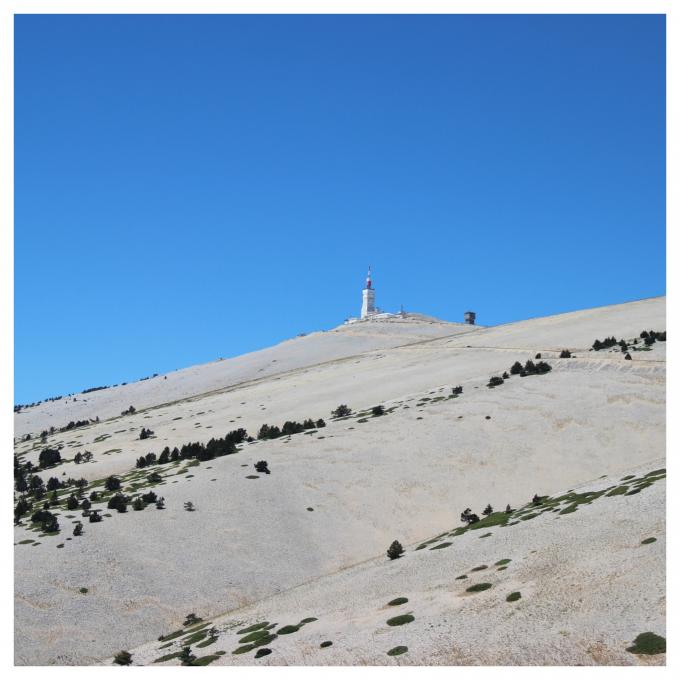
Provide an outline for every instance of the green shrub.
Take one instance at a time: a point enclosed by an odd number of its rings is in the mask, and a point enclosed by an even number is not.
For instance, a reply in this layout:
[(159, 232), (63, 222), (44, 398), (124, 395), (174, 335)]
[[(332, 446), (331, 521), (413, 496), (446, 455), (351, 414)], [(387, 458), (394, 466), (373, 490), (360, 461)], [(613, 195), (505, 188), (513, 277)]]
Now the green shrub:
[(268, 631), (261, 629), (249, 634), (238, 640), (239, 644), (250, 643), (261, 639), (269, 636)]
[(197, 666), (204, 666), (208, 665), (220, 657), (220, 654), (212, 654), (214, 655), (209, 655), (202, 657), (195, 659), (186, 665)]
[(465, 592), (470, 592), (475, 593), (484, 591), (492, 587), (492, 584), (488, 583), (479, 583), (474, 585), (467, 588)]
[(325, 641), (320, 644), (320, 648), (324, 648), (332, 646), (333, 642), (331, 641)]
[(386, 621), (387, 625), (392, 626), (398, 626), (406, 624), (411, 622), (415, 620), (414, 616), (410, 614), (404, 614), (389, 619)]
[(253, 644), (248, 644), (243, 646), (242, 646), (231, 652), (235, 655), (238, 654), (242, 654), (250, 651), (256, 648)]
[(488, 565), (481, 565), (477, 567), (471, 569), (472, 572), (475, 572), (484, 570), (488, 568)]
[(386, 655), (393, 656), (397, 656), (405, 653), (408, 651), (408, 647), (404, 646), (396, 646), (388, 651)]
[(408, 598), (404, 597), (399, 597), (394, 599), (389, 602), (388, 603), (389, 606), (396, 606), (404, 604), (408, 602)]
[(121, 651), (115, 655), (113, 661), (114, 664), (125, 666), (131, 665), (132, 661), (132, 656), (129, 652), (125, 651)]
[(264, 656), (268, 655), (272, 653), (272, 650), (268, 648), (259, 648), (255, 654), (255, 658), (260, 658)]
[(626, 651), (636, 654), (653, 655), (666, 652), (666, 639), (651, 632), (645, 632), (636, 637), (632, 646), (628, 647)]
[(398, 558), (403, 554), (404, 550), (402, 546), (399, 541), (395, 540), (389, 547), (387, 551), (387, 555), (391, 561)]
[(501, 566), (509, 564), (512, 560), (507, 558), (497, 561), (494, 565), (495, 566)]
[(506, 599), (507, 602), (513, 602), (519, 600), (521, 597), (521, 593), (518, 591), (514, 591), (507, 596)]
[(642, 546), (643, 545), (650, 544), (654, 542), (656, 542), (657, 539), (653, 537), (651, 537), (641, 541)]
[(294, 633), (298, 631), (299, 631), (299, 625), (286, 625), (278, 630), (277, 629), (277, 634), (281, 634), (282, 635)]
[(267, 620), (263, 622), (257, 623), (250, 626), (241, 630), (237, 631), (237, 635), (242, 635), (264, 628), (270, 624)]

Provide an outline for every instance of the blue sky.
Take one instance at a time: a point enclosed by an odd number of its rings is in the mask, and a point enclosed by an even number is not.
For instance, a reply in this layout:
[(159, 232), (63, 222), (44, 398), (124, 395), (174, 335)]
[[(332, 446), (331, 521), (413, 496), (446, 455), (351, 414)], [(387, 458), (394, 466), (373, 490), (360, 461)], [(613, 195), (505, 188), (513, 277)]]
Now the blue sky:
[(482, 325), (665, 294), (665, 20), (657, 16), (22, 16), (15, 21), (15, 404), (114, 383), (262, 348), (302, 332), (330, 328), (359, 312), (366, 265), (372, 264), (378, 305), (387, 310), (407, 309), (459, 322), (466, 308), (475, 310)]

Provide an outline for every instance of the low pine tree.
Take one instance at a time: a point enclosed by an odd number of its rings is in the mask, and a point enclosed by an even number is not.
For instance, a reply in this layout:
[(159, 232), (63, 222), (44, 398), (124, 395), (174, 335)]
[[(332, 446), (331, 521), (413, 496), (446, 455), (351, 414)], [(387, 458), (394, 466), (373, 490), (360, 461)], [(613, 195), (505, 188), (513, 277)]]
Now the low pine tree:
[(401, 544), (398, 540), (394, 540), (387, 550), (387, 555), (390, 560), (393, 560), (401, 557), (404, 552), (403, 546)]

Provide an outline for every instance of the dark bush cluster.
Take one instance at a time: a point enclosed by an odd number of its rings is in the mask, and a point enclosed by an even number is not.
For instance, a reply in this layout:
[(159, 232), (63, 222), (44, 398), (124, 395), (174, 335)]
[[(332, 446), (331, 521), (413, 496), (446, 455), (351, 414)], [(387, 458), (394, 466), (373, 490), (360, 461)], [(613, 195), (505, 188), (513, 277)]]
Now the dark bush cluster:
[(14, 406), (14, 412), (17, 413), (24, 409), (25, 409), (40, 405), (44, 402), (52, 402), (57, 401), (62, 399), (63, 397), (62, 395), (54, 397), (48, 398), (34, 402), (25, 404), (18, 404)]
[(341, 403), (336, 409), (331, 412), (331, 416), (335, 418), (345, 417), (351, 415), (352, 411), (347, 405)]
[(387, 551), (387, 555), (390, 560), (393, 560), (401, 557), (404, 552), (403, 546), (401, 544), (398, 540), (394, 540), (389, 547)]
[(88, 425), (95, 422), (99, 421), (98, 417), (93, 420), (86, 420), (70, 421), (67, 425), (60, 428), (59, 429), (60, 432), (64, 432), (81, 427)]
[(133, 415), (136, 411), (136, 409), (131, 405), (129, 408), (121, 412), (121, 416)]
[(139, 437), (140, 440), (144, 440), (151, 437), (151, 436), (155, 433), (149, 429), (143, 427), (141, 430)]
[(39, 455), (39, 467), (44, 468), (54, 466), (61, 462), (61, 458), (60, 451), (57, 449), (45, 448), (47, 449), (43, 449)]
[(539, 375), (547, 373), (551, 371), (552, 367), (547, 363), (543, 361), (540, 361), (535, 364), (530, 360), (528, 360), (520, 373), (519, 372), (520, 377), (524, 377), (530, 375)]
[(571, 352), (567, 349), (563, 349), (560, 354), (559, 357), (560, 358), (571, 358)]
[(462, 512), (460, 517), (461, 521), (469, 525), (481, 521), (478, 515), (472, 512), (470, 508), (467, 508)]
[(109, 476), (105, 481), (105, 487), (107, 491), (115, 491), (121, 488), (121, 482), (119, 478), (115, 476)]
[(374, 418), (375, 417), (381, 416), (385, 414), (385, 410), (383, 405), (379, 405), (372, 407), (371, 411)]
[(82, 390), (82, 394), (86, 394), (92, 392), (108, 389), (109, 386), (100, 386), (96, 387), (93, 387)]
[(88, 451), (81, 452), (83, 453), (78, 452), (74, 457), (74, 463), (79, 464), (89, 462), (92, 458), (92, 453)]
[(274, 426), (270, 426), (264, 423), (259, 430), (257, 438), (261, 440), (274, 439), (282, 436), (286, 436), (299, 433), (306, 430), (322, 428), (326, 426), (325, 420), (321, 419), (315, 421), (312, 419), (306, 419), (301, 423), (294, 421), (286, 421), (282, 427)]
[(619, 343), (614, 336), (605, 338), (602, 342), (598, 339), (595, 340), (592, 346), (592, 350), (598, 351), (602, 349), (607, 349), (615, 346), (619, 344)]
[(143, 468), (157, 463), (157, 459), (156, 454), (152, 453), (148, 453), (144, 456), (142, 456), (137, 459), (136, 464), (136, 468)]
[(648, 331), (644, 330), (639, 336), (643, 339), (646, 346), (650, 346), (656, 342), (666, 342), (666, 331), (661, 332), (653, 331), (654, 330)]
[(119, 513), (123, 513), (127, 511), (127, 506), (130, 499), (126, 496), (121, 493), (117, 493), (109, 499), (107, 506), (108, 509), (116, 509)]
[(45, 509), (41, 509), (31, 515), (31, 522), (40, 525), (43, 532), (48, 533), (59, 532), (59, 524), (56, 516)]
[(452, 395), (456, 396), (462, 394), (463, 392), (463, 387), (461, 386), (457, 386), (452, 388)]
[(505, 380), (501, 377), (497, 376), (492, 376), (489, 380), (488, 384), (487, 385), (488, 388), (492, 388), (503, 384)]
[(266, 474), (270, 474), (270, 470), (268, 469), (268, 465), (267, 461), (262, 460), (257, 462), (254, 466), (257, 472)]

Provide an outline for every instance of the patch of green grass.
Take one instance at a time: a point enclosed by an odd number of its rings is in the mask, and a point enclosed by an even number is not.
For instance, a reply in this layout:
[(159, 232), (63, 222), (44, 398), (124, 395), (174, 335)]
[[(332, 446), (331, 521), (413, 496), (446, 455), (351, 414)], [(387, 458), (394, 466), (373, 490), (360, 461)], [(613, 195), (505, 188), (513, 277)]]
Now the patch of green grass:
[(277, 634), (282, 634), (282, 635), (295, 633), (295, 632), (299, 631), (299, 625), (286, 625), (278, 630), (277, 629)]
[(398, 597), (388, 602), (388, 606), (396, 606), (404, 604), (408, 602), (408, 598), (404, 597)]
[(34, 539), (26, 539), (19, 541), (18, 544), (21, 545), (34, 543)]
[(272, 653), (272, 650), (268, 648), (259, 648), (255, 654), (255, 659), (268, 655)]
[(313, 617), (309, 617), (302, 619), (298, 625), (302, 625), (310, 623), (318, 620), (317, 618)]
[(577, 511), (578, 507), (577, 505), (571, 505), (559, 511), (559, 514), (562, 515), (569, 514)]
[(450, 542), (444, 542), (442, 543), (434, 546), (429, 549), (431, 550), (447, 548), (453, 544)]
[(251, 633), (255, 630), (259, 630), (261, 628), (265, 628), (269, 625), (269, 621), (263, 621), (259, 623), (255, 623), (251, 626), (248, 626), (248, 628), (243, 628), (242, 630), (236, 631), (236, 635), (244, 635), (247, 633)]
[(491, 588), (493, 584), (487, 583), (479, 583), (471, 586), (466, 589), (466, 592), (473, 592), (471, 593), (481, 592)]
[(242, 654), (250, 651), (256, 648), (255, 647), (255, 646), (251, 644), (247, 644), (247, 645), (242, 646), (231, 652), (235, 655), (238, 654)]
[(506, 599), (507, 602), (513, 602), (519, 600), (521, 597), (521, 593), (518, 591), (514, 591), (507, 596)]
[(216, 637), (210, 637), (205, 640), (196, 644), (197, 649), (198, 648), (203, 648), (215, 643), (216, 642), (218, 638)]
[(407, 646), (396, 646), (388, 651), (386, 655), (393, 656), (397, 656), (405, 653), (409, 650)]
[(509, 564), (512, 560), (508, 558), (505, 558), (498, 561), (493, 565), (496, 566), (503, 566)]
[(625, 650), (635, 654), (653, 655), (667, 652), (666, 651), (666, 639), (651, 632), (646, 632), (640, 634), (636, 637), (632, 646)]
[(269, 636), (269, 633), (265, 629), (260, 629), (249, 634), (238, 640), (239, 644), (250, 643), (261, 639)]
[(415, 620), (414, 616), (410, 614), (405, 614), (391, 618), (386, 621), (388, 626), (397, 626), (404, 625), (411, 622)]
[(86, 594), (88, 592), (88, 588), (84, 587), (82, 587), (78, 589), (81, 594)]
[(182, 629), (179, 630), (169, 634), (167, 636), (163, 636), (158, 640), (163, 642), (167, 641), (172, 640), (186, 633), (186, 631)]
[(627, 475), (623, 477), (622, 477), (620, 481), (625, 481), (636, 478), (635, 477), (635, 475)]
[(465, 574), (459, 576), (454, 580), (461, 580), (466, 579), (469, 577)]
[(320, 648), (324, 648), (329, 647), (333, 645), (333, 642), (328, 640), (329, 641), (325, 641), (320, 644)]
[(278, 636), (277, 634), (270, 634), (265, 637), (259, 639), (251, 643), (255, 647), (260, 647), (264, 645), (268, 644), (274, 641)]
[(489, 567), (486, 565), (481, 565), (470, 570), (473, 572), (481, 571), (486, 569)]
[(181, 643), (184, 646), (190, 646), (205, 639), (207, 635), (207, 631), (198, 631), (187, 637), (182, 640)]
[(627, 496), (633, 495), (639, 493), (643, 490), (644, 487), (638, 487), (631, 490), (624, 494)]
[(665, 477), (666, 471), (665, 467), (660, 469), (654, 470), (649, 472), (644, 475), (644, 477), (648, 477), (660, 475), (664, 475)]
[(622, 495), (626, 493), (629, 489), (629, 487), (625, 485), (622, 485), (615, 488), (605, 495), (609, 497), (612, 496)]
[(181, 652), (174, 652), (176, 653), (167, 654), (156, 659), (151, 663), (161, 663), (179, 657)]
[(220, 655), (214, 654), (198, 658), (192, 662), (191, 666), (204, 666), (208, 665), (220, 657)]
[(657, 539), (653, 537), (651, 537), (641, 541), (641, 544), (644, 545), (650, 544), (654, 542), (656, 542)]
[(481, 536), (479, 537), (481, 538), (486, 538), (492, 536), (492, 532), (491, 534), (490, 532), (485, 534)]

